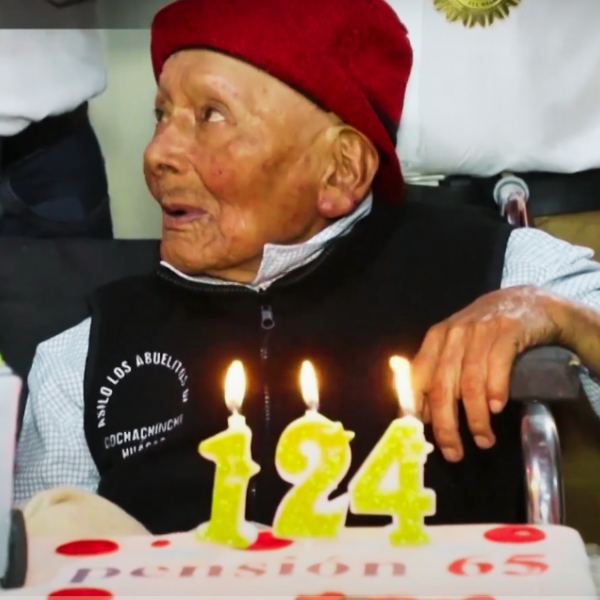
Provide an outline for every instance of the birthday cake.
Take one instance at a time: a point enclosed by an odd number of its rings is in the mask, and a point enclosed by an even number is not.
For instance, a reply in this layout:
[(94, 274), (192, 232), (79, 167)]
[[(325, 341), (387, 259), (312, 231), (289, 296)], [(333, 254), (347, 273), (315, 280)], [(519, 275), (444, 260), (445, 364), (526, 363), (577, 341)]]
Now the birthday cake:
[(199, 541), (194, 532), (157, 537), (137, 536), (108, 539), (59, 540), (48, 538), (30, 539), (29, 568), (26, 586), (0, 595), (34, 598), (85, 597), (123, 598), (128, 597), (205, 597), (213, 599), (240, 597), (316, 598), (321, 596), (345, 598), (420, 598), (484, 600), (533, 597), (596, 597), (585, 548), (577, 532), (569, 528), (556, 526), (473, 526), (440, 526), (428, 528), (432, 543), (422, 547), (393, 548), (380, 528), (344, 529), (335, 540), (296, 542), (275, 538), (269, 530), (263, 530), (250, 548), (239, 550)]
[[(290, 424), (281, 436), (275, 458), (278, 471), (292, 486), (277, 510), (272, 531), (244, 521), (247, 482), (260, 469), (250, 455), (251, 433), (236, 405), (227, 430), (200, 443), (200, 454), (216, 463), (211, 519), (192, 532), (154, 537), (118, 507), (93, 494), (70, 490), (44, 492), (25, 507), (26, 534), (21, 526), (21, 539), (27, 538), (27, 560), (12, 561), (15, 565), (27, 563), (25, 586), (0, 595), (42, 598), (204, 597), (208, 598), (263, 597), (302, 600), (324, 597), (407, 600), (417, 598), (484, 600), (541, 597), (597, 598), (589, 561), (580, 535), (568, 527), (511, 525), (424, 526), (424, 517), (435, 512), (435, 493), (423, 487), (423, 466), (431, 446), (425, 441), (422, 423), (410, 415), (394, 421), (349, 484), (347, 494), (327, 500), (349, 467), (351, 433), (318, 413), (315, 388), (304, 395), (309, 409), (305, 416)], [(347, 510), (362, 514), (384, 514), (394, 517), (390, 528), (344, 528)], [(6, 448), (7, 464), (12, 465), (11, 448)], [(9, 482), (12, 472), (7, 468), (3, 478)], [(120, 531), (120, 537), (99, 532)], [(16, 400), (11, 411), (16, 414)]]

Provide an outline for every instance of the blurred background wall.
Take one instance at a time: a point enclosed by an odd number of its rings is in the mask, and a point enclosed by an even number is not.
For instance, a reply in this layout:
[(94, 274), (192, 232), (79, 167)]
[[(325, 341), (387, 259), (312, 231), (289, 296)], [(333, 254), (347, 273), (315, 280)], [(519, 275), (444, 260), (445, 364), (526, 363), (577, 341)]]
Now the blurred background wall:
[(152, 73), (149, 51), (149, 31), (145, 29), (103, 29), (108, 71), (108, 89), (102, 96), (92, 102), (91, 107), (92, 120), (104, 152), (107, 168), (116, 238), (137, 238), (160, 237), (160, 214), (153, 200), (147, 191), (142, 172), (142, 156), (144, 148), (150, 139), (154, 128), (154, 96), (156, 88)]

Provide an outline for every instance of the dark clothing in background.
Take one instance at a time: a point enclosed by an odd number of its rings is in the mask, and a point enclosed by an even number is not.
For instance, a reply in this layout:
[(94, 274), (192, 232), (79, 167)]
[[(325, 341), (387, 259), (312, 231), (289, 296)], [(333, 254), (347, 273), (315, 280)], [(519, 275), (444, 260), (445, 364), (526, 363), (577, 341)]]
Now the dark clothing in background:
[(92, 238), (113, 238), (107, 179), (103, 156), (96, 136), (86, 115), (75, 127), (63, 136), (25, 156), (12, 152), (13, 141), (9, 138), (0, 139), (0, 236), (23, 236), (35, 238), (81, 237)]

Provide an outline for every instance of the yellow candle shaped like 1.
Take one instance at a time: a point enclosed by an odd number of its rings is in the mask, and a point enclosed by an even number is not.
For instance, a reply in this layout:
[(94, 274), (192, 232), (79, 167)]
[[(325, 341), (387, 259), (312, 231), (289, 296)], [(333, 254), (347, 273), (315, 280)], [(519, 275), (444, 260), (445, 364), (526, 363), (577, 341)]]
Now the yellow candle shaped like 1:
[(394, 420), (349, 484), (350, 509), (354, 514), (388, 515), (393, 517), (393, 523), (390, 529), (390, 542), (396, 546), (413, 546), (429, 543), (429, 538), (424, 523), (424, 517), (435, 514), (435, 492), (424, 488), (424, 466), (433, 446), (425, 440), (422, 422), (414, 416), (415, 409), (410, 380), (410, 364), (405, 359), (394, 357), (389, 361), (394, 373), (394, 381), (400, 404), (405, 416)]
[(285, 496), (278, 507), (273, 524), (274, 535), (295, 539), (335, 536), (345, 524), (348, 507), (348, 496), (345, 494), (333, 500), (328, 500), (329, 496), (337, 487), (349, 469), (351, 461), (350, 441), (354, 436), (353, 432), (346, 431), (341, 423), (332, 421), (318, 413), (319, 399), (316, 375), (310, 362), (304, 361), (301, 371), (301, 384), (303, 396), (308, 409), (304, 416), (289, 424), (280, 437), (276, 450), (276, 467), (281, 477), (294, 486)]
[(245, 514), (247, 490), (250, 479), (261, 470), (251, 457), (251, 443), (252, 433), (240, 411), (245, 392), (245, 377), (242, 363), (236, 360), (228, 370), (225, 386), (225, 402), (232, 413), (228, 420), (228, 429), (200, 443), (198, 452), (205, 458), (216, 463), (210, 520), (199, 527), (196, 533), (197, 539), (245, 549), (257, 540), (258, 532), (253, 525), (245, 521)]

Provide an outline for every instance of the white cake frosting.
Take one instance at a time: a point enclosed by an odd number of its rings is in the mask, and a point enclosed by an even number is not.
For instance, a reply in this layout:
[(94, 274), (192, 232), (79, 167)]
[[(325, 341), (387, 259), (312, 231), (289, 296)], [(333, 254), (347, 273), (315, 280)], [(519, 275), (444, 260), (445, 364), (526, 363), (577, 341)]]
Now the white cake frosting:
[[(393, 548), (388, 544), (384, 529), (346, 529), (336, 540), (280, 543), (278, 548), (247, 550), (235, 550), (197, 541), (193, 533), (155, 537), (139, 536), (100, 540), (60, 540), (48, 538), (31, 539), (28, 581), (25, 588), (0, 594), (33, 598), (54, 598), (66, 589), (68, 594), (103, 593), (105, 597), (170, 597), (185, 596), (219, 598), (277, 597), (282, 599), (325, 594), (366, 598), (382, 597), (490, 600), (542, 597), (597, 598), (584, 545), (578, 533), (566, 526), (430, 526), (431, 544), (418, 548)], [(92, 547), (110, 551), (96, 556), (67, 556), (75, 550), (88, 550)]]

